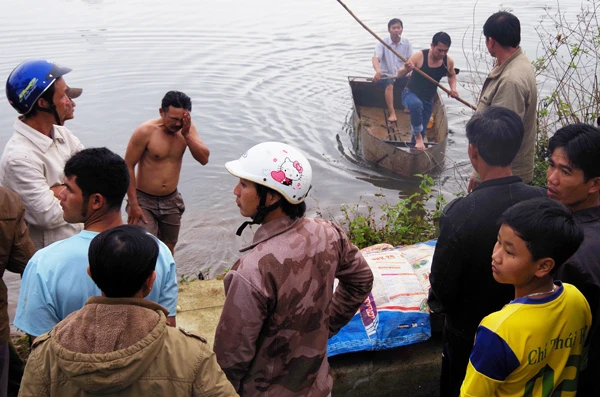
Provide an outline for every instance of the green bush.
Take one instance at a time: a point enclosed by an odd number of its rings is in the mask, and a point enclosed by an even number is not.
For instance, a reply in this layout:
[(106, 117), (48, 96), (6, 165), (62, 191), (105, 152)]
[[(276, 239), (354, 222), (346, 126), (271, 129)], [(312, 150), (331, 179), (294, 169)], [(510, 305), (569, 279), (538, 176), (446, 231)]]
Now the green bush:
[[(412, 244), (436, 238), (438, 234), (438, 221), (445, 202), (442, 194), (433, 195), (434, 180), (431, 176), (418, 174), (421, 180), (418, 192), (391, 205), (381, 193), (376, 195), (378, 203), (372, 204), (360, 198), (357, 204), (349, 205), (343, 204), (341, 207), (342, 217), (331, 217), (331, 220), (345, 229), (351, 242), (361, 248), (382, 243), (387, 243), (395, 246)], [(435, 199), (435, 209), (428, 209), (426, 205), (428, 201)], [(366, 211), (361, 211), (361, 207), (366, 207)]]

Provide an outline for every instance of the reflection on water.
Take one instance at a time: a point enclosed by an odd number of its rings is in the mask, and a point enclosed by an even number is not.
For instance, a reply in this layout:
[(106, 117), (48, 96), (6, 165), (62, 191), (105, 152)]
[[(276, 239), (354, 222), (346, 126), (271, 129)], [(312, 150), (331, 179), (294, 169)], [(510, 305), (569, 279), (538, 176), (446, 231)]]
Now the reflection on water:
[[(13, 1), (0, 18), (0, 76), (7, 76), (14, 66), (26, 58), (47, 58), (75, 69), (65, 78), (70, 85), (84, 87), (84, 94), (77, 100), (76, 118), (67, 125), (87, 147), (106, 146), (123, 156), (131, 132), (143, 121), (158, 116), (159, 101), (168, 89), (185, 91), (193, 100), (192, 118), (211, 153), (209, 164), (203, 168), (187, 153), (184, 158), (180, 188), (187, 206), (176, 256), (179, 274), (196, 275), (200, 269), (210, 269), (211, 276), (231, 266), (238, 256), (237, 248), (251, 240), (253, 233), (246, 231), (242, 239), (233, 234), (242, 221), (231, 193), (236, 182), (222, 166), (258, 142), (269, 140), (284, 141), (301, 149), (311, 161), (314, 172), (313, 190), (307, 204), (312, 211), (336, 212), (342, 202), (356, 202), (360, 196), (372, 197), (380, 188), (390, 199), (415, 188), (416, 180), (396, 176), (362, 162), (353, 134), (348, 75), (372, 75), (371, 59), (375, 42), (335, 1), (311, 0), (300, 1), (283, 0), (233, 1), (182, 0), (175, 4), (159, 0), (54, 0), (51, 7), (41, 0)], [(444, 29), (455, 39), (450, 53), (460, 71), (459, 82), (470, 81), (464, 54), (470, 55), (470, 34), (463, 35), (471, 25), (476, 26), (476, 39), (487, 16), (497, 10), (497, 5), (479, 4), (473, 13), (473, 0), (451, 2), (434, 0), (400, 10), (397, 1), (385, 0), (375, 3), (347, 0), (347, 5), (370, 27), (385, 37), (387, 20), (398, 15), (404, 22), (404, 34), (416, 49), (426, 48), (434, 32)], [(440, 175), (445, 191), (457, 191), (460, 178), (455, 163), (465, 176), (469, 171), (463, 125), (472, 111), (455, 101), (447, 101), (450, 131), (446, 166), (451, 168)], [(533, 59), (537, 45), (534, 29), (546, 0), (516, 0), (502, 5), (511, 9), (522, 19), (525, 50)], [(6, 101), (0, 101), (0, 146), (10, 137), (15, 113)], [(561, 1), (563, 12), (578, 7), (578, 0)], [(43, 17), (37, 15), (32, 24), (32, 9), (43, 9)], [(465, 90), (459, 90), (467, 100), (473, 101)], [(8, 286), (15, 292), (18, 280)]]

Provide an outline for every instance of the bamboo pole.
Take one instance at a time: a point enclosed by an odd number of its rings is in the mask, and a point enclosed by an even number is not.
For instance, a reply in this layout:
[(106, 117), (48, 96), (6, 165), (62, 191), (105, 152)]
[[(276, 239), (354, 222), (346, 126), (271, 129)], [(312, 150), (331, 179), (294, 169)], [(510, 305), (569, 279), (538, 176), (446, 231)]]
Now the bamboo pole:
[[(396, 51), (383, 40), (367, 26), (344, 4), (342, 0), (337, 0), (356, 21), (366, 30), (387, 48), (404, 62), (406, 63), (408, 60), (406, 59)], [(421, 75), (429, 81), (434, 84), (448, 94), (452, 91), (440, 84), (420, 69), (415, 66), (413, 70)], [(474, 110), (478, 109), (473, 105), (459, 97), (454, 98)]]

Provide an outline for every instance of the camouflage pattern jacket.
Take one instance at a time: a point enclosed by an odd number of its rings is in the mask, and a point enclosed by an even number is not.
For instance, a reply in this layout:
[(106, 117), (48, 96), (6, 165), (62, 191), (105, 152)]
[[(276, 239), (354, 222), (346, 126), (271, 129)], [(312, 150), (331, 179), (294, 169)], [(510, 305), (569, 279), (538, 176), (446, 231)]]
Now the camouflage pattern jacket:
[[(216, 333), (214, 348), (218, 362), (241, 396), (326, 396), (330, 393), (333, 381), (330, 375), (326, 351), (328, 339), (350, 320), (372, 288), (373, 276), (368, 265), (357, 248), (349, 242), (344, 232), (340, 227), (322, 219), (315, 219), (282, 217), (266, 223), (258, 229), (250, 246), (242, 248), (242, 252), (252, 250), (239, 259), (225, 278), (225, 290), (227, 297)], [(340, 280), (334, 294), (334, 278)]]

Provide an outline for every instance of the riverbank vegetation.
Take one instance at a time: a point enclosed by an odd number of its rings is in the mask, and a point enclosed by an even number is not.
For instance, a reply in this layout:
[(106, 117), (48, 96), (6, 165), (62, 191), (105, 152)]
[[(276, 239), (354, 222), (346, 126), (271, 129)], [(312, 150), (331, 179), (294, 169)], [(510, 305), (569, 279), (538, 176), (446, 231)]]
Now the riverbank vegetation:
[[(345, 229), (351, 242), (361, 248), (381, 243), (387, 243), (394, 246), (403, 245), (408, 245), (436, 238), (439, 232), (438, 227), (438, 220), (445, 203), (444, 196), (435, 190), (435, 181), (430, 175), (415, 175), (421, 178), (421, 182), (417, 191), (409, 196), (392, 203), (381, 193), (376, 194), (375, 201), (371, 202), (360, 199), (357, 204), (341, 204), (341, 216), (330, 216), (331, 220)], [(428, 202), (434, 202), (433, 208), (428, 207)]]

